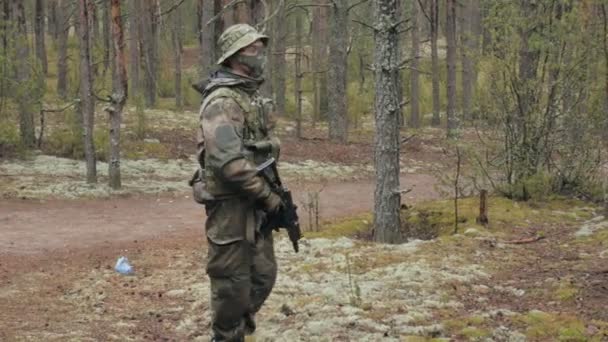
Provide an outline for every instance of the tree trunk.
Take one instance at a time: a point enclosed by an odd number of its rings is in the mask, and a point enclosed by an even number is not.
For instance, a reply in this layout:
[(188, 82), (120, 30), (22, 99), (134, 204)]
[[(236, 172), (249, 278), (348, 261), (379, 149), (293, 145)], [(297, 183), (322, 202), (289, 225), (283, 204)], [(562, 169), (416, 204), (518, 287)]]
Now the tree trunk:
[(179, 111), (183, 108), (182, 85), (182, 59), (183, 41), (182, 43), (183, 31), (181, 9), (177, 7), (172, 14), (173, 18), (172, 38), (174, 54), (175, 76), (175, 95), (176, 107)]
[(57, 41), (60, 28), (61, 27), (59, 23), (58, 16), (58, 0), (48, 0), (47, 3), (48, 20), (47, 31), (52, 37), (55, 42)]
[(42, 68), (44, 75), (48, 74), (48, 67), (46, 50), (45, 37), (45, 8), (44, 4), (42, 0), (36, 0), (35, 5), (35, 21), (34, 25), (35, 35), (35, 43), (36, 55)]
[(234, 11), (233, 9), (234, 17), (234, 23), (251, 23), (251, 21), (248, 4), (246, 2), (242, 3), (239, 3), (234, 6)]
[(109, 164), (109, 186), (113, 189), (121, 189), (120, 157), (120, 130), (122, 119), (122, 111), (128, 95), (128, 82), (126, 68), (126, 57), (124, 51), (124, 34), (120, 4), (120, 0), (111, 0), (112, 33), (114, 50), (113, 73), (113, 93), (111, 99), (111, 106), (107, 108), (110, 118), (110, 149)]
[(419, 98), (419, 74), (418, 70), (419, 64), (418, 60), (419, 56), (419, 47), (420, 43), (419, 38), (419, 23), (418, 16), (419, 18), (418, 1), (414, 0), (412, 2), (412, 11), (411, 15), (412, 21), (411, 27), (412, 51), (411, 55), (412, 57), (410, 76), (411, 87), (410, 94), (410, 102), (411, 114), (410, 119), (412, 128), (420, 128)]
[(286, 105), (285, 101), (286, 85), (286, 63), (285, 61), (287, 25), (285, 15), (285, 6), (284, 2), (281, 2), (281, 7), (277, 16), (276, 17), (275, 47), (274, 55), (276, 72), (275, 85), (275, 99), (278, 115), (283, 116), (286, 114)]
[(84, 148), (86, 163), (87, 183), (97, 183), (95, 148), (93, 135), (94, 131), (94, 102), (92, 84), (93, 80), (91, 66), (89, 30), (89, 23), (88, 2), (91, 0), (79, 0), (79, 22), (80, 66), (80, 98), (83, 122), (84, 126)]
[(23, 146), (30, 148), (35, 146), (34, 114), (32, 100), (30, 95), (27, 91), (27, 83), (35, 81), (30, 79), (31, 75), (28, 62), (30, 54), (26, 24), (25, 10), (22, 1), (18, 0), (12, 0), (12, 6), (11, 10), (15, 25), (16, 33), (14, 41), (15, 55), (16, 59), (14, 63), (15, 67), (15, 78), (17, 85), (15, 93), (15, 97), (19, 113), (19, 119), (20, 135)]
[[(313, 72), (314, 94), (314, 121), (327, 117), (327, 109), (328, 105), (327, 96), (327, 58), (328, 30), (328, 8), (323, 6), (313, 7), (313, 13), (312, 26), (313, 30), (312, 34), (313, 64), (314, 68)], [(317, 2), (322, 5), (326, 4), (325, 0)]]
[(88, 11), (89, 23), (89, 41), (91, 64), (93, 78), (96, 78), (98, 75), (99, 66), (96, 60), (95, 52), (98, 51), (97, 45), (99, 36), (99, 22), (97, 12), (97, 3), (93, 0), (88, 0), (88, 4), (89, 8)]
[(348, 0), (336, 0), (331, 3), (332, 17), (330, 23), (328, 85), (328, 96), (330, 100), (328, 104), (329, 118), (329, 137), (331, 141), (337, 142), (346, 143), (348, 139), (348, 122), (346, 84), (347, 80), (348, 12)]
[(473, 107), (474, 87), (476, 82), (475, 61), (477, 53), (478, 40), (478, 36), (476, 28), (479, 12), (478, 8), (479, 4), (476, 0), (467, 0), (460, 16), (461, 20), (461, 38), (462, 74), (461, 78), (462, 84), (462, 116), (463, 120), (469, 120), (474, 118)]
[(301, 84), (302, 72), (301, 68), (302, 50), (302, 20), (301, 13), (295, 13), (295, 36), (296, 43), (295, 58), (295, 86), (294, 86), (296, 110), (296, 134), (297, 138), (301, 138), (302, 110), (302, 95)]
[(129, 14), (128, 18), (129, 22), (129, 73), (131, 81), (131, 94), (134, 96), (139, 96), (141, 91), (140, 64), (140, 60), (141, 52), (139, 43), (140, 41), (140, 25), (138, 13), (140, 13), (141, 7), (139, 2), (142, 0), (129, 0)]
[(214, 6), (214, 2), (211, 0), (201, 0), (201, 9), (202, 11), (201, 16), (200, 47), (200, 64), (201, 68), (200, 77), (204, 78), (208, 77), (215, 63), (216, 56), (215, 55), (215, 25), (213, 24), (207, 25), (207, 22), (213, 18), (215, 13)]
[(68, 55), (67, 57), (68, 49), (68, 38), (70, 26), (70, 6), (68, 0), (57, 0), (57, 29), (58, 33), (57, 40), (58, 51), (57, 68), (57, 94), (65, 101), (68, 97)]
[(147, 107), (153, 107), (156, 103), (157, 77), (158, 70), (157, 65), (158, 49), (156, 16), (157, 8), (157, 1), (144, 1), (144, 9), (142, 17), (143, 34), (140, 41), (144, 56), (144, 77), (143, 75), (144, 87), (145, 103)]
[(104, 46), (103, 50), (104, 72), (110, 67), (111, 63), (112, 53), (111, 55), (112, 48), (111, 39), (111, 26), (110, 9), (110, 5), (106, 0), (100, 4), (102, 4), (102, 17), (103, 31), (102, 29), (103, 45)]
[(447, 97), (448, 101), (446, 114), (447, 118), (447, 137), (453, 137), (457, 134), (458, 122), (456, 116), (456, 0), (447, 0), (446, 32), (447, 36)]
[(430, 0), (430, 13), (431, 21), (430, 19), (431, 42), (431, 57), (432, 61), (431, 65), (432, 73), (432, 97), (433, 107), (432, 126), (440, 126), (440, 95), (439, 72), (438, 47), (437, 45), (438, 37), (439, 15), (439, 7), (438, 0)]
[[(235, 20), (234, 7), (229, 7), (231, 8), (226, 8), (221, 17), (222, 17), (222, 32), (227, 28), (235, 24)], [(221, 8), (224, 8), (228, 6), (232, 1), (233, 0), (220, 0), (221, 2)]]
[[(604, 99), (604, 104), (605, 112), (608, 112), (608, 17), (606, 5), (602, 4), (601, 7), (602, 16), (603, 38), (603, 45), (604, 61), (605, 69), (604, 73), (605, 83), (605, 89), (606, 95)], [(604, 141), (608, 143), (608, 115), (604, 115), (604, 126), (603, 133)], [(606, 208), (608, 211), (608, 206)], [(605, 203), (608, 204), (608, 202)]]
[(376, 129), (374, 145), (375, 151), (376, 186), (374, 200), (374, 240), (383, 243), (398, 243), (402, 241), (399, 212), (400, 206), (399, 181), (399, 104), (397, 98), (397, 87), (395, 74), (397, 73), (399, 61), (397, 47), (398, 33), (395, 24), (397, 20), (397, 0), (376, 0), (375, 5), (375, 22), (378, 28), (374, 34), (374, 65), (375, 87), (375, 102), (374, 106)]

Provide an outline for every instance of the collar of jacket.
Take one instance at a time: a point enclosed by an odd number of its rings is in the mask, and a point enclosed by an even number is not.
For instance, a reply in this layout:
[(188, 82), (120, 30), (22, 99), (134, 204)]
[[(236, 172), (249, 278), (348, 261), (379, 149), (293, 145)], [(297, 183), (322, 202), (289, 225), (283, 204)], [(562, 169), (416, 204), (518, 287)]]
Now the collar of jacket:
[(252, 95), (259, 89), (260, 85), (264, 82), (263, 78), (256, 79), (235, 74), (228, 68), (223, 66), (211, 74), (209, 78), (193, 85), (193, 88), (199, 92), (204, 98), (214, 90), (219, 87), (236, 87)]

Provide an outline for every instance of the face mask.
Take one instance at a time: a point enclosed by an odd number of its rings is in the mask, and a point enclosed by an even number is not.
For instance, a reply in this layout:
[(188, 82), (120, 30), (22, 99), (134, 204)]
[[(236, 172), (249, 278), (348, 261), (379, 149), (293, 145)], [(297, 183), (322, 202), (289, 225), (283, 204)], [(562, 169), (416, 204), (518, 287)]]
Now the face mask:
[(256, 56), (245, 55), (239, 54), (237, 57), (237, 61), (247, 66), (251, 70), (251, 74), (250, 76), (254, 78), (258, 78), (262, 77), (265, 67), (267, 60), (265, 51), (260, 51)]

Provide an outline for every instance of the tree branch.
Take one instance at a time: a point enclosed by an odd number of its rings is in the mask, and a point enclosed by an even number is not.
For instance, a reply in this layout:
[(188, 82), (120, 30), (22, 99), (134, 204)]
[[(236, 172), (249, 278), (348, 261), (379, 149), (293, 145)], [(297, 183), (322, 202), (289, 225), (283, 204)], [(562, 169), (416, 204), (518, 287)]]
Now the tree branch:
[(246, 0), (232, 0), (230, 3), (225, 6), (212, 18), (204, 25), (207, 26), (208, 26), (218, 20), (229, 8), (233, 7), (238, 4), (244, 2), (246, 2)]
[(352, 20), (352, 21), (361, 25), (370, 29), (374, 31), (377, 31), (377, 28), (366, 23), (355, 19)]
[(160, 17), (168, 14), (175, 10), (185, 2), (185, 0), (179, 0), (178, 2), (174, 4), (169, 8), (165, 11), (157, 14), (156, 17)]
[(358, 2), (353, 4), (352, 5), (348, 7), (346, 11), (348, 12), (355, 8), (356, 7), (368, 1), (369, 0), (362, 0)]

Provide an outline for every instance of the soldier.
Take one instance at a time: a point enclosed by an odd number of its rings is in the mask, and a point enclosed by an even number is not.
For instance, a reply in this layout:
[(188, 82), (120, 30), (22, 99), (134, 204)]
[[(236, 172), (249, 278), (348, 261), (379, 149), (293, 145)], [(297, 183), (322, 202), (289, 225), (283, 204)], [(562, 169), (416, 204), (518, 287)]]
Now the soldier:
[(263, 230), (262, 224), (266, 214), (275, 213), (280, 210), (282, 203), (280, 198), (256, 172), (256, 165), (271, 157), (278, 158), (279, 141), (271, 136), (272, 125), (269, 114), (272, 109), (272, 102), (261, 97), (258, 92), (266, 61), (266, 48), (268, 37), (259, 33), (251, 26), (244, 24), (230, 26), (220, 37), (218, 43), (221, 55), (217, 63), (221, 66), (206, 82), (194, 86), (204, 97), (200, 110), (200, 122), (198, 138), (198, 156), (204, 170), (204, 181), (207, 192), (215, 199), (206, 202), (207, 220), (205, 226), (209, 245), (207, 269), (211, 284), (212, 332), (212, 341), (244, 341), (244, 336), (253, 333), (256, 327), (254, 316), (270, 293), (276, 279), (277, 267), (274, 253), (272, 232)]

